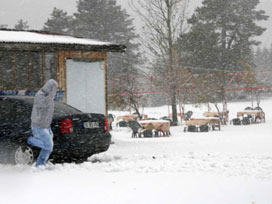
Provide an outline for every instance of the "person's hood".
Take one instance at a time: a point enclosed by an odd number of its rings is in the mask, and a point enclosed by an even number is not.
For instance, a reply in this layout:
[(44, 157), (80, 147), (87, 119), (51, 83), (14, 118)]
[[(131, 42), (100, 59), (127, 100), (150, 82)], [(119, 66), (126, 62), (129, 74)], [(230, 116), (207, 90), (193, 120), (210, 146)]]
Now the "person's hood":
[(55, 96), (57, 91), (58, 85), (58, 83), (53, 79), (49, 79), (51, 80), (48, 80), (44, 86), (43, 86), (41, 90), (47, 95), (49, 95), (49, 97), (53, 99)]

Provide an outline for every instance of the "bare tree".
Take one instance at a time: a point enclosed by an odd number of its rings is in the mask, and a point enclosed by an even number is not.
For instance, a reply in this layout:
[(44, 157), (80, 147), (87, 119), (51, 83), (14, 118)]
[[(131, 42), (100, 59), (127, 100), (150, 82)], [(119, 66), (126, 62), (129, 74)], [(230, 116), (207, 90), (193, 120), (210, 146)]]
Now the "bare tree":
[(168, 82), (167, 87), (171, 100), (173, 122), (176, 126), (177, 122), (177, 81), (176, 76), (177, 66), (175, 63), (175, 46), (176, 40), (179, 34), (184, 31), (184, 29), (186, 18), (186, 9), (187, 9), (189, 0), (148, 0), (150, 1), (142, 0), (130, 0), (131, 6), (142, 19), (145, 25), (142, 29), (143, 35), (142, 33), (143, 38), (141, 39), (142, 43), (145, 47), (150, 53), (152, 57), (153, 63), (159, 61), (163, 66), (156, 66), (156, 72), (159, 73), (163, 73), (163, 74)]
[[(110, 89), (109, 99), (109, 103), (111, 106), (111, 108), (118, 108), (122, 110), (124, 110), (128, 108), (131, 109), (136, 112), (140, 119), (141, 117), (141, 113), (140, 115), (139, 107), (140, 103), (145, 102), (145, 98), (143, 94), (137, 93), (140, 88), (141, 85), (142, 87), (141, 81), (137, 79), (138, 75), (132, 74), (134, 75), (128, 75), (122, 78), (118, 78), (118, 79), (113, 81), (111, 86)], [(113, 82), (117, 82), (116, 84)]]
[(28, 21), (24, 21), (23, 19), (20, 19), (14, 27), (16, 30), (28, 30), (29, 28)]

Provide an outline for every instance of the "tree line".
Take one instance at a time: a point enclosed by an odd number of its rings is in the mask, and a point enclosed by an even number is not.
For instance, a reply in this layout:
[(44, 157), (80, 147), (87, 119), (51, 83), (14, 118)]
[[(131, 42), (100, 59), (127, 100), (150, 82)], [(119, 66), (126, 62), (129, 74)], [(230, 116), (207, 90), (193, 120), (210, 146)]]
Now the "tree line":
[[(271, 49), (255, 48), (261, 44), (254, 39), (264, 32), (265, 28), (259, 26), (258, 22), (269, 19), (263, 10), (258, 10), (259, 0), (203, 0), (201, 5), (197, 7), (192, 15), (188, 16), (188, 7), (191, 0), (129, 0), (131, 6), (135, 12), (143, 21), (141, 35), (137, 35), (132, 17), (113, 0), (78, 0), (77, 5), (77, 11), (71, 15), (60, 9), (54, 8), (48, 19), (44, 24), (43, 30), (87, 38), (127, 45), (126, 53), (116, 54), (109, 54), (108, 63), (109, 78), (124, 78), (122, 89), (113, 89), (113, 84), (108, 84), (112, 94), (109, 98), (110, 107), (120, 107), (125, 108), (131, 105), (138, 113), (137, 102), (147, 100), (145, 96), (134, 94), (139, 89), (136, 77), (146, 75), (163, 76), (155, 85), (167, 92), (172, 110), (173, 122), (177, 124), (177, 104), (180, 97), (184, 100), (189, 96), (177, 90), (183, 76), (191, 74), (213, 73), (218, 74), (220, 83), (200, 83), (198, 93), (195, 97), (195, 103), (210, 102), (215, 103), (222, 102), (227, 96), (224, 88), (226, 81), (224, 73), (249, 70), (253, 71), (262, 67), (271, 67)], [(20, 20), (15, 29), (28, 29), (29, 27), (26, 21)], [(153, 100), (158, 100), (153, 95)], [(122, 95), (126, 91), (126, 96)]]
[(254, 64), (256, 65), (256, 69), (259, 70), (272, 70), (272, 43), (269, 48), (265, 47), (258, 47), (256, 51), (255, 49), (254, 56)]

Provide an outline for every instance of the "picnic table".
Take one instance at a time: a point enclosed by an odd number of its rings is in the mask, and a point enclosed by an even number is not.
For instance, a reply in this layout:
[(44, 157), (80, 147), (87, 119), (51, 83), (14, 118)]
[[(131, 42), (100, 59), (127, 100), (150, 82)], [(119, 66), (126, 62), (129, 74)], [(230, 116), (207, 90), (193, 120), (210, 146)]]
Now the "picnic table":
[(205, 112), (204, 111), (203, 116), (208, 117), (218, 117), (221, 115), (217, 112)]
[(242, 116), (242, 118), (246, 117), (250, 117), (253, 123), (254, 122), (258, 122), (258, 120), (259, 118), (260, 122), (265, 122), (265, 113), (261, 110), (245, 110), (237, 112), (237, 118), (241, 118)]
[(203, 116), (208, 117), (219, 117), (220, 119), (221, 124), (225, 124), (223, 125), (227, 124), (228, 120), (228, 111), (226, 112), (205, 112), (204, 111)]
[[(135, 114), (133, 114), (129, 115), (117, 116), (117, 121), (121, 120), (125, 121), (129, 122), (127, 121), (135, 120), (139, 119), (139, 115)], [(146, 119), (148, 116), (144, 114), (140, 116), (143, 118), (141, 119)]]
[(170, 135), (170, 121), (166, 120), (140, 120), (142, 121), (138, 121), (141, 126), (145, 129), (150, 130), (155, 130), (161, 133), (163, 133), (163, 135)]
[(200, 117), (198, 118), (192, 118), (184, 123), (186, 124), (184, 125), (189, 126), (198, 126), (207, 125), (211, 125), (213, 131), (214, 130), (216, 129), (214, 128), (218, 128), (219, 131), (221, 129), (220, 122), (220, 118), (218, 117)]

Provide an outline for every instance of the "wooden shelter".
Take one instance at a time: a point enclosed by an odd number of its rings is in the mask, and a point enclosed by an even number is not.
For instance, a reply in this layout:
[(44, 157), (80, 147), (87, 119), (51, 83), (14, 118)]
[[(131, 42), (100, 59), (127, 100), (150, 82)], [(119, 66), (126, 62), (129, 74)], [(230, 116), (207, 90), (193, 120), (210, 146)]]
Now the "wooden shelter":
[[(23, 92), (27, 95), (35, 94), (35, 91), (39, 90), (48, 79), (53, 78), (58, 82), (59, 86), (58, 96), (62, 101), (74, 106), (85, 112), (90, 112), (107, 113), (107, 68), (106, 64), (107, 56), (107, 52), (124, 52), (126, 46), (107, 42), (102, 42), (94, 40), (74, 37), (41, 31), (21, 31), (6, 29), (0, 29), (0, 94), (17, 94)], [(96, 99), (97, 103), (93, 104)]]

